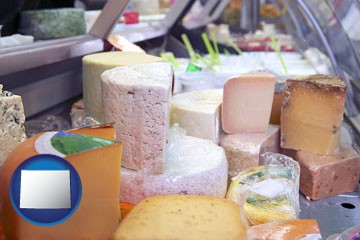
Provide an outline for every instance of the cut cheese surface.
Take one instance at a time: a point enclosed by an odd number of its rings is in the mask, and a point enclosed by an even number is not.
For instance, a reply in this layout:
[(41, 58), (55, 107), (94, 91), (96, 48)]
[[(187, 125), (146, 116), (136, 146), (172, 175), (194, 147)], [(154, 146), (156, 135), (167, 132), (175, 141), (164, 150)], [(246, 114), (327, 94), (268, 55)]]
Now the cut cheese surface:
[(205, 239), (212, 240), (233, 240), (246, 239), (247, 223), (240, 208), (232, 202), (226, 199), (201, 196), (183, 195), (169, 195), (165, 196), (159, 196), (148, 198), (137, 204), (122, 222), (112, 238), (115, 240), (135, 239), (142, 240), (167, 240), (172, 239), (195, 240)]
[(259, 73), (246, 74), (231, 78), (226, 81), (224, 87), (224, 94), (222, 110), (222, 127), (225, 132), (231, 134), (231, 133), (248, 132), (264, 132), (268, 128), (274, 92), (276, 77), (268, 73), (262, 72), (257, 72)]
[(187, 136), (178, 136), (173, 146), (168, 146), (165, 164), (165, 168), (163, 174), (147, 174), (141, 171), (135, 171), (122, 168), (121, 193), (121, 201), (129, 202), (135, 204), (147, 197), (156, 195), (173, 194), (183, 194), (204, 195), (218, 197), (224, 197), (227, 189), (228, 171), (228, 166), (224, 150), (220, 147), (208, 140)]
[(299, 151), (295, 154), (295, 158), (299, 163), (301, 168), (300, 185), (300, 191), (312, 199), (316, 200), (348, 192), (356, 191), (359, 179), (360, 179), (360, 156), (350, 145), (345, 147), (341, 147), (337, 154), (329, 155), (319, 155), (303, 151)]
[[(247, 239), (250, 240), (291, 240), (312, 239), (317, 240), (322, 239), (318, 223), (315, 219), (296, 219), (294, 220), (288, 220), (284, 221), (272, 222), (260, 225), (250, 227), (247, 232)], [(305, 238), (310, 236), (314, 238)]]
[(248, 168), (255, 167), (259, 165), (260, 155), (266, 152), (279, 152), (279, 145), (280, 131), (279, 127), (271, 124), (266, 132), (245, 133), (229, 134), (224, 134), (221, 139), (220, 144), (224, 149), (225, 151), (229, 166), (229, 175), (233, 177), (240, 173), (242, 171)]
[(170, 125), (177, 123), (186, 130), (187, 135), (210, 140), (219, 145), (221, 125), (220, 117), (221, 113), (221, 105), (223, 97), (223, 90), (219, 89), (214, 90), (210, 90), (196, 91), (178, 94), (172, 97), (171, 102)]
[[(11, 177), (17, 166), (30, 157), (38, 154), (34, 144), (42, 134), (38, 134), (22, 143), (10, 154), (3, 166), (0, 173), (0, 192), (1, 218), (5, 235), (7, 239), (21, 240), (62, 239), (78, 240), (82, 239), (97, 240), (109, 239), (119, 223), (120, 217), (119, 201), (120, 185), (120, 170), (121, 153), (122, 147), (120, 143), (116, 143), (103, 147), (97, 148), (74, 154), (68, 155), (64, 157), (77, 171), (80, 177), (82, 185), (82, 194), (81, 201), (76, 212), (63, 222), (52, 226), (43, 227), (28, 222), (19, 216), (15, 211), (11, 203), (8, 189)], [(89, 136), (101, 137), (101, 135), (100, 130)], [(81, 133), (91, 132), (91, 129), (82, 129)], [(109, 136), (109, 131), (105, 131), (104, 135)], [(80, 140), (78, 144), (83, 144)], [(75, 146), (71, 143), (69, 146)], [(72, 133), (76, 133), (75, 129)]]
[(338, 149), (339, 145), (340, 131), (343, 118), (346, 86), (344, 82), (339, 78), (334, 76), (316, 75), (303, 78), (287, 80), (284, 91), (285, 95), (282, 105), (281, 116), (281, 147), (312, 152), (319, 154), (334, 154)]
[(25, 129), (24, 125), (25, 121), (24, 109), (22, 100), (21, 96), (15, 95), (7, 91), (3, 91), (2, 88), (3, 86), (0, 84), (0, 121), (0, 168), (10, 152), (17, 146), (22, 142), (26, 140)]
[(165, 61), (161, 58), (141, 53), (129, 52), (121, 52), (118, 51), (114, 52), (106, 52), (93, 54), (85, 56), (82, 60), (83, 64), (83, 94), (86, 113), (97, 121), (99, 122), (103, 122), (103, 117), (101, 97), (101, 74), (106, 70), (120, 66), (125, 66), (137, 64), (141, 64), (157, 62), (161, 62)]
[(105, 71), (102, 75), (102, 86), (103, 92), (102, 99), (105, 122), (115, 122), (117, 139), (124, 144), (124, 148), (122, 162), (122, 166), (135, 170), (142, 170), (151, 173), (161, 173), (164, 167), (166, 140), (166, 136), (169, 125), (169, 103), (171, 95), (172, 78), (173, 74), (171, 64), (167, 63), (150, 63), (148, 64), (136, 65), (124, 67), (120, 67)]

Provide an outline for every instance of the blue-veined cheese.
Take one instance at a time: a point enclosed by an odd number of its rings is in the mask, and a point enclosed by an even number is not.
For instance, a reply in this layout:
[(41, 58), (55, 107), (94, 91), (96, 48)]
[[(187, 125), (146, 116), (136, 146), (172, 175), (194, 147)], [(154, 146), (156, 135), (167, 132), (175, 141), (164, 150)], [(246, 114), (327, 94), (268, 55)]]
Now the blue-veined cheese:
[(7, 157), (7, 156), (17, 145), (26, 140), (25, 129), (24, 125), (25, 119), (23, 104), (21, 96), (16, 95), (10, 92), (2, 90), (3, 85), (0, 85), (0, 97), (1, 101), (0, 112), (1, 119), (0, 126), (0, 168)]
[(34, 36), (35, 40), (39, 40), (59, 38), (81, 35), (86, 34), (86, 27), (84, 13), (84, 9), (74, 8), (63, 8), (61, 9), (51, 9), (37, 10), (25, 11), (21, 12), (20, 19), (20, 25), (18, 31), (19, 32), (26, 35), (30, 35)]

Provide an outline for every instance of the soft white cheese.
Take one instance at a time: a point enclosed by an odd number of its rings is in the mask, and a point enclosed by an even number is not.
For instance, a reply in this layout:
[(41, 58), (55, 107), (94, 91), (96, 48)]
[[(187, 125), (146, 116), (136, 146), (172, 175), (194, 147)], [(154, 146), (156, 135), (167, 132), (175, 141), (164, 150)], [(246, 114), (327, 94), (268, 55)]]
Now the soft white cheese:
[(219, 145), (221, 125), (220, 120), (222, 98), (223, 98), (223, 89), (215, 89), (213, 90), (207, 90), (190, 92), (174, 95), (171, 101), (171, 108), (170, 125), (177, 123), (186, 130), (187, 135), (210, 140)]

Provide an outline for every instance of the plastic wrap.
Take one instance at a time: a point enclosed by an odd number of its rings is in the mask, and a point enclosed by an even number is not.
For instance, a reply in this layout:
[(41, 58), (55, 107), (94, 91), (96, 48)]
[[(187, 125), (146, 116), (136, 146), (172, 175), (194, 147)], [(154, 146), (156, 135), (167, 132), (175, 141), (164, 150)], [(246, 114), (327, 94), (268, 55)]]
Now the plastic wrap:
[(343, 232), (339, 234), (334, 234), (328, 237), (326, 240), (359, 240), (360, 238), (360, 225), (356, 225), (352, 227), (347, 229)]
[(253, 167), (243, 171), (233, 178), (229, 190), (227, 194), (227, 198), (231, 199), (244, 208), (244, 211), (251, 225), (256, 225), (274, 221), (288, 220), (297, 218), (299, 211), (299, 184), (300, 168), (298, 163), (291, 158), (284, 155), (268, 152), (261, 155), (260, 160), (261, 166)]
[(317, 221), (314, 219), (296, 219), (294, 220), (289, 220), (272, 222), (260, 225), (254, 226), (248, 229), (247, 234), (247, 240), (279, 240), (277, 239), (286, 240), (320, 240), (322, 239)]
[(172, 128), (167, 147), (164, 173), (155, 175), (148, 174), (143, 171), (138, 171), (122, 168), (121, 175), (121, 201), (129, 202), (135, 204), (147, 197), (156, 195), (173, 194), (181, 194), (202, 195), (218, 197), (224, 197), (227, 189), (228, 167), (224, 150), (210, 141), (189, 136), (185, 136), (184, 131), (177, 126)]

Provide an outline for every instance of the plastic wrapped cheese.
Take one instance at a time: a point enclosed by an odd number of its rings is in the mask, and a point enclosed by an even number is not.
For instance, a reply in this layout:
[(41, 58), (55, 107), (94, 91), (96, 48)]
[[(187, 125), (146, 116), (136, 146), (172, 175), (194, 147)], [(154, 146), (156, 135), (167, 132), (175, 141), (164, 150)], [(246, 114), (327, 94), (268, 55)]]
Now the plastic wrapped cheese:
[(272, 222), (255, 226), (248, 229), (247, 234), (247, 240), (309, 240), (320, 240), (322, 239), (319, 227), (317, 221), (314, 219), (296, 219), (294, 220), (288, 220)]
[(268, 152), (261, 155), (261, 166), (250, 168), (239, 173), (239, 175), (233, 178), (226, 197), (233, 200), (243, 207), (250, 224), (255, 225), (261, 224), (274, 221), (295, 219), (299, 212), (299, 186), (300, 168), (298, 163), (291, 158), (280, 154), (272, 153)]
[(186, 136), (174, 125), (172, 132), (167, 148), (164, 173), (155, 175), (149, 174), (139, 171), (129, 170), (122, 167), (121, 194), (121, 201), (129, 202), (135, 204), (147, 197), (156, 195), (175, 194), (181, 194), (204, 195), (218, 197), (224, 197), (227, 189), (228, 171), (228, 166), (224, 150), (209, 140)]
[[(118, 198), (120, 191), (120, 171), (122, 144), (112, 140), (116, 131), (110, 126), (104, 127), (99, 127), (79, 129), (68, 132), (50, 132), (42, 133), (30, 138), (21, 144), (9, 155), (2, 168), (0, 174), (0, 216), (6, 238), (11, 239), (26, 240), (30, 239), (45, 240), (51, 239), (55, 240), (66, 239), (77, 240), (81, 239), (98, 240), (109, 239), (119, 223), (120, 217), (120, 211)], [(17, 167), (30, 157), (39, 155), (37, 154), (50, 154), (62, 157), (64, 160), (69, 162), (76, 170), (81, 180), (82, 189), (81, 200), (77, 209), (66, 221), (49, 226), (39, 226), (28, 221), (21, 217), (15, 210), (11, 203), (9, 187), (12, 176)]]

